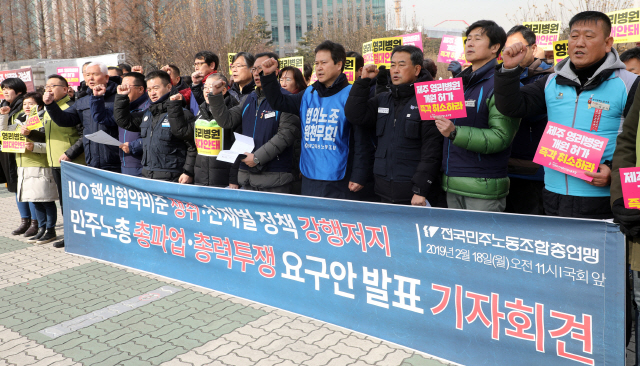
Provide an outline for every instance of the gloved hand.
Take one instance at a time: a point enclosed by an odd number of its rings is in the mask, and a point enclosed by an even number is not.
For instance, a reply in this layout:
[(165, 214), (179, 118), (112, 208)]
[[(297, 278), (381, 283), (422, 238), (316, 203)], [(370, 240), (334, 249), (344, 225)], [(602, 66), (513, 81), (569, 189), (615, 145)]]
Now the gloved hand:
[(452, 72), (453, 76), (457, 75), (458, 74), (462, 71), (462, 66), (458, 61), (454, 60), (450, 62), (450, 63), (447, 70), (451, 72)]
[(621, 232), (626, 235), (636, 237), (640, 237), (640, 210), (636, 209), (628, 209), (624, 207), (624, 203), (623, 198), (615, 200), (612, 206), (612, 210), (615, 220), (613, 221), (620, 224)]
[(377, 85), (385, 86), (386, 87), (390, 82), (390, 71), (386, 69), (386, 66), (382, 65), (379, 67), (379, 71), (377, 77)]

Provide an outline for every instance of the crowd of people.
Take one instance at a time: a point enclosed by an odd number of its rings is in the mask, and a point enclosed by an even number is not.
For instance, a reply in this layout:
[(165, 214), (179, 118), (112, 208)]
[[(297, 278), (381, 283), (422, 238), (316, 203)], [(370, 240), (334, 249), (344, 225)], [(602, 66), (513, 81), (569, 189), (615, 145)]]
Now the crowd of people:
[[(640, 94), (636, 93), (640, 71), (640, 47), (619, 54), (613, 46), (610, 17), (600, 12), (589, 11), (576, 14), (569, 23), (568, 58), (555, 65), (536, 57), (536, 36), (528, 27), (516, 26), (507, 32), (493, 21), (480, 20), (468, 27), (465, 54), (468, 65), (463, 69), (452, 63), (452, 76), (462, 79), (467, 117), (451, 120), (440, 116), (432, 120), (421, 120), (414, 83), (433, 80), (437, 65), (414, 46), (404, 45), (394, 48), (389, 68), (366, 64), (360, 54), (329, 40), (315, 47), (315, 82), (309, 83), (312, 68), (278, 67), (278, 55), (271, 52), (252, 54), (241, 51), (234, 56), (229, 79), (219, 72), (220, 58), (212, 51), (201, 51), (194, 56), (194, 73), (184, 77), (174, 64), (144, 74), (141, 66), (108, 67), (95, 61), (82, 66), (84, 83), (75, 94), (61, 75), (49, 75), (43, 93), (28, 92), (21, 79), (7, 79), (0, 83), (5, 97), (0, 113), (0, 128), (20, 131), (28, 140), (24, 154), (0, 154), (0, 161), (10, 192), (15, 192), (22, 223), (12, 234), (26, 236), (35, 244), (56, 240), (56, 199), (62, 203), (60, 161), (69, 161), (119, 173), (185, 184), (396, 204), (595, 219), (616, 219), (627, 236), (633, 281), (640, 297), (640, 210), (624, 208), (619, 169), (640, 165), (637, 133), (640, 114)], [(601, 161), (595, 172), (586, 172), (589, 182), (532, 162), (548, 120), (609, 139)], [(220, 161), (214, 156), (199, 153), (195, 138), (197, 123), (212, 123), (224, 129), (223, 149), (230, 149), (236, 132), (254, 139), (255, 149), (240, 156), (234, 164)], [(120, 147), (97, 143), (84, 136), (102, 130), (120, 141)], [(347, 56), (356, 58), (357, 80), (351, 85), (343, 72)], [(31, 131), (24, 126), (27, 116), (39, 113), (44, 127)], [(591, 100), (606, 104), (596, 125)]]

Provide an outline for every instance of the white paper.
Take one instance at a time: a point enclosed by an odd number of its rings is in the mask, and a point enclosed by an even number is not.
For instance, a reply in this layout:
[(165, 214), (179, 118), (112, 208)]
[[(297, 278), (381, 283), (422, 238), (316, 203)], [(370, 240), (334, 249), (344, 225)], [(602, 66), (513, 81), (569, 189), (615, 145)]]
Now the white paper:
[(226, 162), (231, 163), (235, 163), (238, 155), (253, 151), (255, 144), (252, 137), (247, 136), (240, 134), (234, 132), (235, 141), (230, 150), (221, 150), (217, 157), (217, 160)]
[(85, 135), (86, 138), (92, 141), (97, 143), (115, 146), (120, 146), (121, 144), (118, 140), (112, 137), (112, 136), (101, 130), (91, 134)]

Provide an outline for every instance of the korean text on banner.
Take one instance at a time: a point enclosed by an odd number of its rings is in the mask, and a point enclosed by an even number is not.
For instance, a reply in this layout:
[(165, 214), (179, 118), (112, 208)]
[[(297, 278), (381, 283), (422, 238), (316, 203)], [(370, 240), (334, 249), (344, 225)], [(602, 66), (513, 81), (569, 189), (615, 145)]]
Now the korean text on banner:
[(299, 69), (300, 71), (304, 73), (304, 64), (303, 57), (301, 56), (297, 56), (295, 57), (291, 57), (283, 58), (279, 59), (279, 68), (282, 69), (285, 67), (292, 66)]
[(442, 116), (449, 119), (459, 118), (463, 118), (467, 116), (465, 102), (464, 92), (461, 78), (424, 82), (415, 84), (416, 97), (422, 120), (432, 120), (436, 116)]
[(549, 121), (547, 125), (534, 157), (533, 162), (571, 176), (579, 178), (590, 182), (594, 179), (585, 175), (584, 171), (594, 172), (598, 169), (603, 153), (608, 141), (606, 138), (565, 126)]
[(454, 60), (459, 62), (463, 65), (466, 63), (464, 45), (462, 37), (443, 35), (441, 44), (437, 59), (437, 62), (447, 63), (447, 64)]
[(80, 86), (80, 67), (57, 67), (57, 74), (63, 77), (67, 80), (69, 86), (74, 87)]
[(365, 66), (367, 64), (374, 64), (373, 49), (373, 42), (372, 41), (363, 43), (362, 52), (363, 57), (365, 62)]
[(621, 43), (640, 42), (640, 8), (632, 8), (634, 9), (629, 9), (611, 12), (607, 13), (612, 23), (611, 36), (614, 37), (614, 43)]
[(229, 73), (231, 76), (232, 72), (231, 67), (233, 60), (233, 59), (236, 54), (237, 53), (228, 53), (228, 57)]
[(358, 331), (464, 365), (543, 365), (564, 366), (589, 365), (618, 366), (624, 364), (624, 314), (625, 262), (624, 237), (615, 224), (602, 221), (427, 208), (275, 194), (169, 183), (118, 174), (62, 161), (66, 251), (146, 271), (234, 295)]
[(523, 25), (533, 31), (536, 35), (536, 44), (544, 50), (553, 50), (553, 42), (557, 41), (559, 40), (560, 26), (561, 22), (557, 21), (547, 21), (545, 22), (523, 22)]
[(356, 61), (355, 57), (348, 57), (347, 56), (344, 70), (344, 74), (345, 74), (350, 84), (352, 84), (355, 82), (356, 72)]
[(619, 168), (623, 196), (625, 208), (632, 209), (640, 209), (640, 168), (636, 167), (630, 168)]
[(374, 62), (377, 67), (384, 65), (388, 68), (390, 67), (391, 54), (393, 50), (396, 46), (402, 45), (402, 37), (389, 37), (387, 38), (373, 39), (373, 54)]
[(563, 40), (561, 41), (557, 41), (553, 43), (554, 59), (554, 65), (556, 65), (567, 57), (568, 53), (568, 40)]
[(402, 37), (403, 41), (402, 45), (412, 45), (419, 48), (423, 50), (422, 32), (417, 32), (419, 33), (414, 33), (401, 35), (398, 37)]
[(35, 130), (40, 128), (44, 126), (43, 125), (42, 122), (37, 114), (31, 116), (27, 119), (25, 123), (26, 127), (30, 130)]
[[(35, 87), (33, 77), (32, 69), (29, 66), (28, 68), (0, 71), (0, 83), (6, 79), (11, 78), (18, 78), (22, 80), (26, 84), (27, 88), (27, 92), (31, 92), (35, 91)], [(4, 95), (2, 94), (2, 90), (0, 87), (0, 99), (4, 99)]]
[(213, 156), (217, 156), (223, 148), (223, 137), (224, 133), (223, 128), (219, 126), (215, 120), (209, 121), (198, 119), (195, 123), (195, 127), (194, 131), (195, 135), (195, 141), (198, 153), (199, 155)]
[(24, 153), (25, 151), (26, 138), (19, 132), (13, 131), (2, 131), (0, 134), (0, 138), (2, 142), (2, 152), (7, 153)]

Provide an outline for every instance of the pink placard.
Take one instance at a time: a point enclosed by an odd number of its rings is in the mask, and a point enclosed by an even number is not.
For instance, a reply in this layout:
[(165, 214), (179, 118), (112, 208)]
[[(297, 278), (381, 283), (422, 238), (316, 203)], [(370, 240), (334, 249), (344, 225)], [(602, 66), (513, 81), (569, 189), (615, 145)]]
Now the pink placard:
[(80, 67), (58, 67), (56, 73), (65, 78), (70, 86), (75, 87), (80, 86)]
[(623, 196), (625, 208), (632, 209), (640, 209), (640, 168), (636, 167), (630, 168), (619, 168)]
[(398, 36), (403, 38), (403, 45), (412, 45), (417, 47), (423, 50), (422, 33), (418, 32), (419, 33), (414, 33), (402, 35)]
[(414, 84), (419, 109), (422, 120), (433, 120), (435, 116), (443, 116), (448, 119), (463, 118), (467, 116), (465, 102), (463, 86), (461, 78), (454, 78), (445, 80), (431, 81)]
[(462, 37), (457, 37), (455, 36), (443, 35), (441, 44), (437, 59), (437, 62), (449, 63), (454, 60), (459, 62), (464, 65), (466, 61), (464, 57), (464, 47)]
[(599, 165), (604, 151), (608, 142), (607, 138), (602, 137), (549, 121), (547, 125), (534, 157), (533, 162), (571, 176), (579, 178), (590, 182), (594, 179), (585, 175), (585, 171), (593, 172), (597, 171)]

